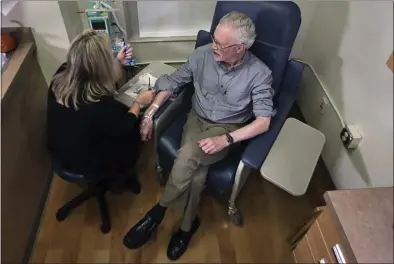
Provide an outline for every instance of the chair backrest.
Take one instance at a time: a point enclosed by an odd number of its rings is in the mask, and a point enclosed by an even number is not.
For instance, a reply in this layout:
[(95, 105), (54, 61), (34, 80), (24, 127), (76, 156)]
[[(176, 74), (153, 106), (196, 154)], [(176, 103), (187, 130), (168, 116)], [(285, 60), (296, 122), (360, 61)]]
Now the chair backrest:
[(232, 11), (237, 11), (242, 12), (248, 16), (254, 21), (256, 28), (256, 40), (250, 50), (255, 55), (260, 59), (271, 69), (273, 77), (273, 87), (277, 93), (281, 83), (289, 58), (291, 51), (301, 23), (301, 15), (299, 7), (293, 2), (289, 1), (217, 1), (213, 19), (211, 26), (210, 33), (213, 33), (221, 18), (226, 14)]

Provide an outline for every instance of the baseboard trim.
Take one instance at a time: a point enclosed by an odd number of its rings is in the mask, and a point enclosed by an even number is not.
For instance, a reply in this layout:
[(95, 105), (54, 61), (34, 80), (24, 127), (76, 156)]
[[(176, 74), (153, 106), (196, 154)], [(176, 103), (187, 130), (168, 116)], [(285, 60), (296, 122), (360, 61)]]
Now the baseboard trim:
[(50, 169), (44, 189), (44, 193), (42, 196), (40, 203), (39, 209), (34, 222), (33, 228), (30, 235), (27, 247), (26, 248), (25, 253), (22, 260), (22, 263), (30, 263), (30, 259), (32, 255), (33, 251), (35, 247), (37, 235), (41, 224), (42, 217), (43, 217), (50, 191), (50, 189), (54, 175), (54, 171), (51, 167)]
[[(182, 64), (186, 62), (186, 60), (169, 60), (165, 61), (159, 61), (165, 64), (171, 65), (174, 64)], [(156, 61), (142, 61), (134, 64), (139, 67), (144, 66), (146, 66), (154, 62), (158, 62)]]
[(184, 36), (160, 37), (139, 37), (137, 38), (135, 37), (128, 40), (129, 43), (146, 43), (165, 42), (195, 42), (197, 38), (197, 35), (193, 35), (191, 36)]

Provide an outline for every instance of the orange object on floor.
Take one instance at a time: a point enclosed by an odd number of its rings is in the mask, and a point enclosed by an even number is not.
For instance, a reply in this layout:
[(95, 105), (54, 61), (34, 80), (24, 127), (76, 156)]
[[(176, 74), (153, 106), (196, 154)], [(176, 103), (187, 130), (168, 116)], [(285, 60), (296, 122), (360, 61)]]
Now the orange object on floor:
[(1, 53), (6, 53), (15, 49), (16, 47), (16, 42), (14, 38), (8, 33), (1, 33)]

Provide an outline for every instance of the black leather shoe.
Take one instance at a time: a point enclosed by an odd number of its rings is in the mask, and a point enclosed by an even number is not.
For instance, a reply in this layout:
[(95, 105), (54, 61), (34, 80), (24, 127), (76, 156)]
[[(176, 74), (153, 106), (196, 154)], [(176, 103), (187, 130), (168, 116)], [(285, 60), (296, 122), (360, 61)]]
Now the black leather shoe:
[(123, 244), (128, 248), (130, 249), (134, 249), (138, 248), (142, 246), (147, 242), (148, 242), (154, 232), (161, 221), (155, 219), (148, 214), (146, 216), (135, 225), (131, 228), (125, 236), (123, 240)]
[(169, 259), (174, 261), (180, 258), (188, 248), (188, 245), (193, 235), (198, 229), (200, 225), (200, 221), (198, 217), (193, 221), (193, 222), (191, 230), (188, 232), (186, 232), (180, 229), (175, 233), (173, 235), (169, 243), (167, 251), (167, 255)]

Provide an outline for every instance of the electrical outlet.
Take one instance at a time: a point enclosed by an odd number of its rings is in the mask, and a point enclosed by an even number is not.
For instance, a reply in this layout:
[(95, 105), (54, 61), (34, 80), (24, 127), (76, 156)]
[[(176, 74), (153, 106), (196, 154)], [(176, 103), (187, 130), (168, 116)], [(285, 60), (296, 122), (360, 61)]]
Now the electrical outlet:
[(362, 136), (357, 127), (353, 125), (346, 125), (342, 130), (340, 134), (341, 140), (346, 148), (351, 149), (353, 149), (357, 147), (361, 141), (362, 140)]
[(329, 103), (329, 99), (328, 101), (327, 97), (323, 96), (320, 101), (320, 106), (319, 104), (320, 110), (320, 114), (323, 115)]

